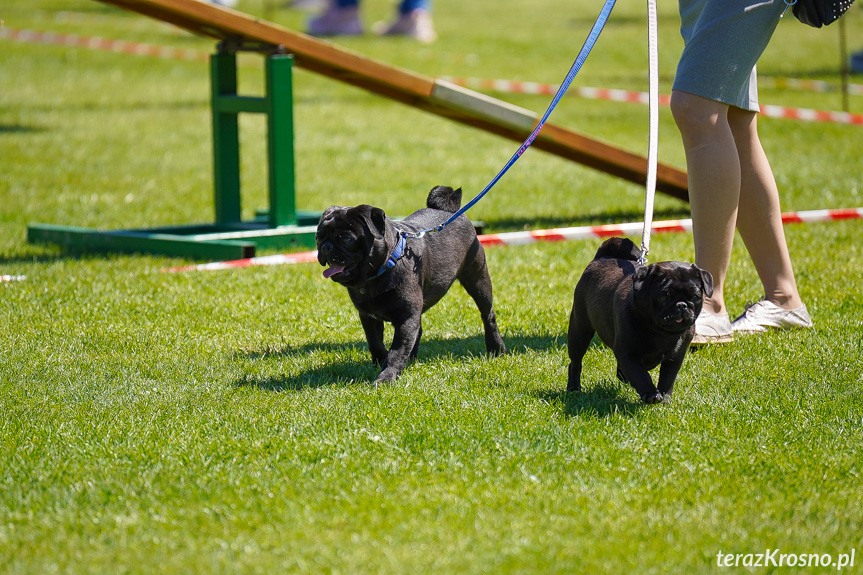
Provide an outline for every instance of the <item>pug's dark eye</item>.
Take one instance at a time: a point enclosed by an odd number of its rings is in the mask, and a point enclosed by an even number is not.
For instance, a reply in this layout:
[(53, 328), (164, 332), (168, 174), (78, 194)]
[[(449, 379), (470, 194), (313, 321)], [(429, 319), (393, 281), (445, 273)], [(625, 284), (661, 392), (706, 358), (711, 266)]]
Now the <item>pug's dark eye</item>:
[(345, 247), (349, 248), (353, 247), (356, 243), (356, 239), (352, 236), (343, 236), (339, 238), (339, 240)]
[(659, 296), (658, 300), (662, 303), (666, 303), (668, 302), (670, 298), (668, 294), (666, 292), (662, 292)]

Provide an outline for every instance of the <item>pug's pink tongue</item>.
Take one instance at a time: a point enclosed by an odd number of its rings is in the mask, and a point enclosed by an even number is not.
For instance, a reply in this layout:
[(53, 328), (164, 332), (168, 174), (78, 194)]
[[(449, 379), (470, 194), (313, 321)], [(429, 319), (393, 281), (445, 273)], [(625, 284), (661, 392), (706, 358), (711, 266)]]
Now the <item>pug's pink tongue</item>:
[(330, 267), (323, 271), (323, 275), (325, 278), (329, 278), (334, 275), (340, 273), (344, 270), (344, 266), (333, 264), (331, 264)]

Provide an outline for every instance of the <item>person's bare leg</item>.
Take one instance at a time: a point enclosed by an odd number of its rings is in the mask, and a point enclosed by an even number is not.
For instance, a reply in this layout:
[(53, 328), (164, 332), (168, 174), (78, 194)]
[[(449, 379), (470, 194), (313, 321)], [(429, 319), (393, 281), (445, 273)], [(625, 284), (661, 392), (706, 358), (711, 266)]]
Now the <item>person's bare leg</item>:
[(803, 304), (798, 292), (782, 223), (778, 188), (767, 157), (761, 144), (757, 131), (757, 114), (736, 108), (729, 108), (728, 120), (736, 142), (741, 166), (741, 187), (737, 227), (763, 285), (766, 299), (787, 310), (798, 308)]
[(741, 184), (741, 168), (738, 149), (728, 119), (729, 106), (691, 94), (674, 90), (671, 99), (671, 108), (682, 137), (686, 158), (691, 215), (693, 220), (693, 234), (695, 246), (695, 264), (710, 272), (714, 280), (714, 296), (704, 299), (704, 310), (708, 313), (725, 314), (724, 285), (734, 238)]

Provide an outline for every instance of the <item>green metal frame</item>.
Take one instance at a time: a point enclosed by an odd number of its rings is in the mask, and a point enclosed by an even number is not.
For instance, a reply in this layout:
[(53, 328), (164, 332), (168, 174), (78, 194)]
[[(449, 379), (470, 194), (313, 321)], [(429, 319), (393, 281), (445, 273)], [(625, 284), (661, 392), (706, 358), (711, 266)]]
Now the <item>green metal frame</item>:
[[(74, 251), (94, 252), (139, 252), (207, 259), (237, 259), (253, 257), (258, 249), (314, 248), (314, 234), (320, 213), (296, 211), (295, 191), (292, 56), (273, 52), (265, 56), (265, 93), (262, 98), (237, 95), (237, 74), (236, 51), (244, 48), (222, 43), (210, 62), (212, 111), (215, 223), (207, 224), (137, 230), (102, 231), (73, 227), (42, 224), (28, 226), (28, 242), (58, 244)], [(251, 221), (243, 222), (241, 215), (239, 113), (266, 114), (268, 134), (267, 149), (269, 208)]]

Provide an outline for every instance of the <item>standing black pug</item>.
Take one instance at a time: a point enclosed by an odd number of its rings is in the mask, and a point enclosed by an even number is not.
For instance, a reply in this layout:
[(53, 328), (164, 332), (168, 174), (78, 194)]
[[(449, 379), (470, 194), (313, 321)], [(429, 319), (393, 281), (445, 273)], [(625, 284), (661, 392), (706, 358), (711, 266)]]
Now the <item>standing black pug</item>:
[[(353, 207), (332, 206), (323, 213), (316, 234), (319, 263), (325, 266), (324, 276), (345, 286), (359, 314), (373, 360), (382, 370), (376, 382), (396, 380), (409, 360), (417, 356), (421, 334), (421, 314), (438, 302), (457, 278), (477, 304), (484, 325), (486, 349), (491, 354), (498, 355), (507, 352), (499, 332), (493, 307), (492, 287), (484, 252), (471, 222), (462, 215), (441, 231), (427, 233), (421, 238), (405, 238), (399, 231), (416, 232), (439, 225), (459, 209), (461, 204), (461, 190), (437, 185), (428, 195), (426, 208), (419, 210), (396, 224), (381, 209), (368, 205)], [(387, 352), (383, 339), (385, 321), (394, 325), (392, 348)]]
[[(660, 262), (644, 266), (636, 265), (641, 252), (631, 240), (612, 237), (601, 245), (594, 259), (586, 268), (575, 289), (568, 334), (569, 369), (567, 391), (581, 390), (581, 363), (595, 332), (605, 345), (612, 349), (617, 360), (617, 376), (621, 381), (630, 383), (645, 403), (657, 403), (670, 398), (675, 380), (695, 332), (694, 322), (701, 310), (704, 296), (713, 294), (713, 279), (710, 273), (694, 265), (680, 262)], [(657, 390), (648, 371), (657, 366), (661, 365)]]

